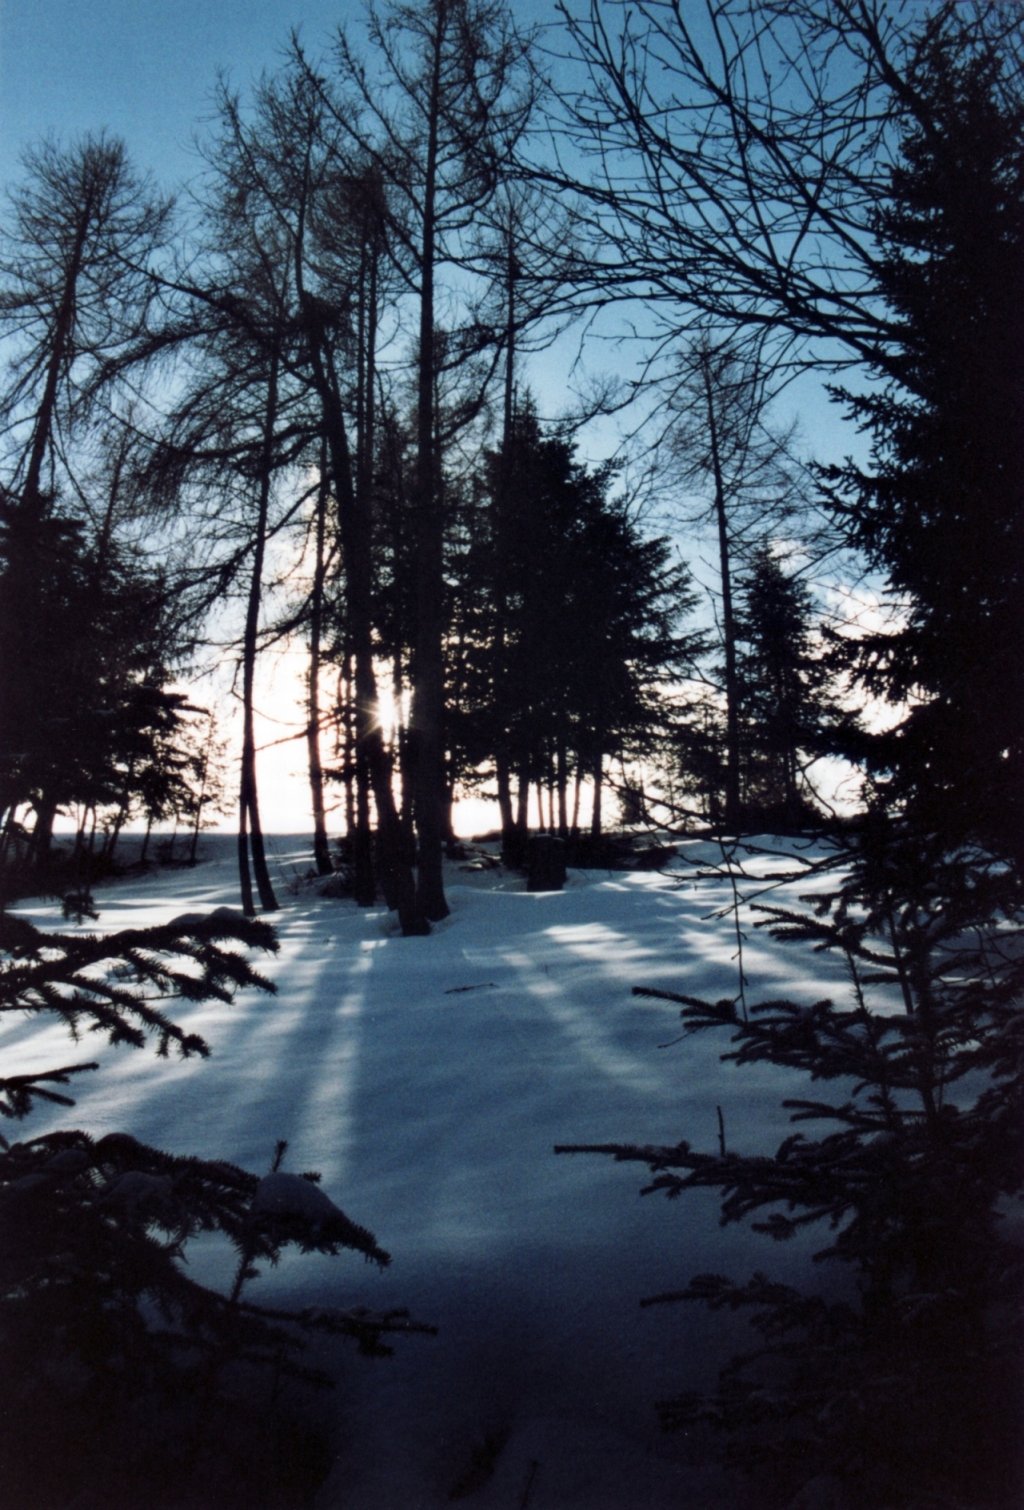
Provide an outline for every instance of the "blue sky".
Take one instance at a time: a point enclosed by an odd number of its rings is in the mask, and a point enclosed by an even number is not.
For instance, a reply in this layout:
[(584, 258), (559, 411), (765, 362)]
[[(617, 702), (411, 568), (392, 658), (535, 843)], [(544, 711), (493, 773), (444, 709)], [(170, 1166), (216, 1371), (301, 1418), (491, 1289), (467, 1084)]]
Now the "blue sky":
[[(20, 153), (49, 134), (69, 141), (84, 132), (105, 129), (124, 139), (137, 169), (152, 172), (160, 188), (173, 191), (201, 167), (192, 142), (209, 112), (218, 71), (223, 70), (244, 95), (255, 78), (280, 62), (292, 28), (298, 27), (310, 52), (325, 50), (338, 25), (357, 26), (365, 12), (364, 0), (0, 0), (0, 190), (18, 176)], [(819, 437), (836, 428), (836, 411), (804, 386), (800, 404), (807, 428)], [(556, 20), (555, 0), (509, 0), (516, 19), (525, 24)], [(622, 370), (622, 355), (598, 348), (593, 355), (597, 368)]]
[[(19, 177), (23, 150), (51, 135), (68, 142), (86, 133), (104, 130), (124, 140), (135, 168), (152, 174), (160, 190), (175, 191), (203, 167), (193, 142), (210, 116), (218, 72), (223, 72), (244, 97), (263, 71), (275, 69), (281, 63), (294, 27), (313, 56), (326, 51), (340, 24), (357, 32), (366, 10), (365, 0), (0, 0), (0, 192)], [(508, 0), (515, 19), (523, 25), (556, 20), (555, 0)]]
[(217, 72), (223, 68), (242, 91), (264, 69), (276, 66), (292, 26), (299, 25), (310, 49), (318, 50), (337, 25), (362, 15), (362, 0), (0, 0), (0, 182), (9, 183), (24, 147), (51, 133), (67, 139), (100, 127), (124, 138), (137, 167), (150, 170), (168, 189), (190, 175), (196, 164), (189, 144), (200, 120), (207, 113)]
[[(242, 92), (261, 71), (276, 66), (293, 27), (298, 27), (309, 50), (319, 52), (339, 24), (356, 23), (365, 11), (363, 0), (0, 0), (0, 185), (11, 181), (22, 149), (49, 133), (68, 138), (103, 127), (124, 138), (138, 167), (152, 171), (168, 189), (190, 175), (196, 163), (189, 144), (198, 123), (208, 110), (217, 71), (223, 68)], [(518, 21), (554, 20), (555, 0), (515, 0), (511, 7)]]

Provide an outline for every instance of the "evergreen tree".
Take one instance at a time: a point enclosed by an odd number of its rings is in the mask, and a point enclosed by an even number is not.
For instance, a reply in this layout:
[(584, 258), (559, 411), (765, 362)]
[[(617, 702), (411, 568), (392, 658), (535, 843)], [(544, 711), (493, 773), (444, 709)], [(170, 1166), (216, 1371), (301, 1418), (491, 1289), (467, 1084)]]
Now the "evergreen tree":
[(973, 46), (948, 5), (925, 28), (906, 81), (919, 105), (904, 131), (884, 205), (875, 216), (878, 285), (891, 311), (894, 349), (879, 388), (846, 401), (873, 441), (872, 467), (833, 469), (831, 501), (848, 536), (887, 577), (903, 613), (897, 628), (859, 644), (858, 669), (867, 687), (909, 707), (894, 733), (875, 740), (872, 758), (891, 796), (907, 802), (919, 821), (955, 842), (978, 836), (1024, 865), (1024, 668), (1018, 650), (1024, 559), (1024, 100), (1014, 55)]
[(566, 799), (570, 781), (589, 779), (595, 787), (594, 824), (599, 833), (600, 789), (607, 758), (643, 752), (671, 719), (663, 688), (698, 651), (698, 636), (680, 633), (680, 622), (694, 604), (687, 570), (674, 562), (666, 541), (644, 539), (623, 502), (609, 497), (615, 472), (607, 466), (591, 470), (577, 460), (571, 442), (543, 434), (531, 404), (514, 419), (509, 456), (498, 452), (490, 458), (491, 521), (480, 542), (475, 575), (484, 588), (490, 620), (477, 632), (482, 649), (477, 665), (477, 754), (509, 772), (519, 789), (516, 811), (502, 812), (506, 844), (520, 844), (526, 830), (526, 796), (531, 784), (553, 791), (559, 814), (551, 822), (565, 833), (577, 828)]
[[(715, 231), (729, 271), (749, 280), (733, 315), (807, 335), (831, 335), (870, 363), (880, 386), (847, 401), (875, 440), (871, 471), (850, 465), (829, 473), (839, 523), (900, 596), (904, 622), (857, 647), (865, 685), (909, 706), (896, 733), (868, 741), (879, 776), (868, 808), (828, 864), (838, 872), (830, 895), (805, 898), (807, 909), (766, 907), (764, 922), (780, 936), (842, 957), (851, 980), (848, 1002), (705, 1002), (679, 992), (686, 1031), (725, 1030), (736, 1064), (776, 1064), (837, 1086), (833, 1098), (813, 1089), (787, 1103), (797, 1127), (773, 1155), (734, 1153), (722, 1128), (717, 1151), (637, 1144), (604, 1145), (600, 1151), (651, 1166), (654, 1190), (718, 1189), (724, 1221), (751, 1218), (767, 1237), (784, 1240), (803, 1228), (830, 1234), (816, 1257), (850, 1265), (842, 1290), (806, 1295), (757, 1273), (747, 1284), (708, 1274), (657, 1300), (690, 1299), (750, 1313), (764, 1343), (724, 1371), (717, 1394), (666, 1403), (667, 1425), (709, 1421), (739, 1432), (739, 1451), (780, 1504), (816, 1502), (827, 1492), (851, 1507), (1008, 1506), (1019, 1503), (1024, 1266), (1003, 1222), (1021, 1196), (1024, 1087), (1020, 1024), (1021, 686), (1015, 636), (1021, 592), (1022, 196), (1020, 22), (1013, 8), (937, 5), (914, 35), (867, 1), (833, 6), (735, 7), (754, 26), (712, 107), (725, 136), (715, 137), (706, 111), (686, 117), (706, 129), (710, 148), (685, 165), (717, 212), (731, 202), (734, 216), (694, 216), (687, 246)], [(868, 61), (831, 121), (839, 145), (811, 175), (796, 175), (793, 148), (826, 118), (828, 73), (846, 30)], [(745, 63), (768, 64), (788, 25), (804, 23), (809, 40), (791, 81), (813, 88), (810, 112), (791, 111), (785, 88), (754, 95)], [(766, 243), (745, 238), (743, 207), (770, 201), (773, 178), (778, 201), (800, 231), (769, 277), (753, 281)], [(799, 285), (831, 236), (838, 254), (801, 293)], [(664, 192), (672, 158), (662, 141), (648, 159)], [(875, 112), (862, 108), (882, 87), (891, 109)], [(692, 35), (679, 27), (689, 62), (701, 57)], [(720, 29), (730, 8), (717, 0), (707, 10)], [(723, 268), (710, 244), (702, 280)], [(895, 160), (883, 134), (903, 126)], [(643, 132), (648, 115), (623, 91)], [(738, 148), (738, 174), (722, 143)], [(809, 229), (824, 216), (824, 241)]]
[[(162, 766), (168, 781), (171, 744), (186, 706), (184, 698), (168, 689), (175, 650), (176, 631), (164, 582), (111, 544), (95, 539), (85, 522), (70, 518), (54, 503), (43, 518), (28, 516), (19, 501), (0, 500), (0, 817), (12, 825), (21, 808), (33, 811), (32, 860), (37, 869), (47, 865), (54, 815), (76, 803), (90, 810), (123, 807), (152, 782), (155, 767)], [(23, 596), (28, 584), (33, 584), (33, 612), (25, 615)]]
[(828, 672), (813, 645), (810, 591), (797, 577), (787, 574), (768, 542), (762, 542), (741, 582), (736, 626), (743, 811), (747, 825), (789, 827), (813, 820), (814, 812), (800, 778), (804, 756), (830, 741), (825, 725), (835, 723), (840, 715), (827, 693)]
[(1024, 1257), (1004, 1223), (1023, 1191), (1024, 1074), (1019, 1000), (1024, 983), (1020, 921), (1009, 904), (1002, 865), (971, 854), (950, 856), (938, 839), (927, 845), (878, 809), (860, 823), (843, 878), (810, 908), (760, 906), (761, 924), (778, 936), (843, 958), (850, 976), (848, 1001), (706, 1001), (684, 994), (637, 987), (638, 993), (680, 1003), (685, 1036), (713, 1031), (729, 1035), (722, 1059), (740, 1066), (769, 1064), (805, 1074), (815, 1085), (785, 1101), (795, 1128), (773, 1154), (733, 1151), (723, 1126), (716, 1151), (701, 1151), (685, 1139), (674, 1145), (614, 1144), (561, 1147), (559, 1152), (598, 1152), (649, 1165), (654, 1177), (645, 1190), (677, 1197), (700, 1188), (720, 1191), (722, 1223), (746, 1221), (770, 1239), (782, 1242), (805, 1229), (820, 1235), (816, 1259), (848, 1265), (846, 1280), (809, 1294), (756, 1273), (748, 1282), (706, 1273), (644, 1304), (690, 1301), (748, 1314), (760, 1340), (723, 1371), (718, 1390), (664, 1401), (659, 1410), (670, 1428), (706, 1423), (729, 1432), (728, 1456), (755, 1472), (769, 1503), (786, 1505), (810, 1481), (829, 1481), (850, 1510), (934, 1505), (1009, 1510), (1022, 1492), (1019, 1442), (1024, 1324)]

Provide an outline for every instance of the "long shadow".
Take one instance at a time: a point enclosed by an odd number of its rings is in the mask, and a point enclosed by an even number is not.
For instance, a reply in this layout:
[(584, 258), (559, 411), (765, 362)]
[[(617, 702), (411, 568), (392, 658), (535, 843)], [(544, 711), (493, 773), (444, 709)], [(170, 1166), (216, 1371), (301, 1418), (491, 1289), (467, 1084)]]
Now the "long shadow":
[[(291, 1144), (290, 1168), (322, 1167), (326, 1182), (345, 1173), (347, 1115), (359, 1062), (360, 1018), (365, 1007), (376, 948), (382, 943), (379, 915), (348, 914), (341, 930), (338, 904), (314, 899), (290, 900), (278, 918), (281, 955), (254, 961), (279, 986), (276, 997), (253, 991), (241, 992), (232, 1004), (168, 1004), (169, 1014), (184, 1027), (203, 1035), (211, 1047), (211, 1059), (155, 1060), (151, 1050), (112, 1049), (89, 1037), (75, 1049), (61, 1029), (22, 1022), (3, 1036), (3, 1052), (18, 1057), (17, 1069), (98, 1057), (101, 1070), (78, 1082), (75, 1108), (36, 1116), (23, 1126), (29, 1137), (57, 1125), (82, 1125), (96, 1135), (120, 1129), (179, 1152), (222, 1157), (258, 1170), (268, 1164), (278, 1137)], [(221, 887), (201, 887), (198, 901), (177, 894), (161, 903), (160, 917), (222, 904)], [(103, 898), (102, 926), (111, 931), (138, 921), (119, 897)], [(33, 911), (49, 927), (42, 908)], [(147, 906), (147, 922), (153, 919), (155, 908)]]
[[(745, 1087), (717, 1062), (718, 1045), (663, 1051), (666, 1011), (630, 1001), (624, 976), (671, 955), (688, 931), (710, 942), (713, 931), (700, 925), (700, 901), (616, 884), (534, 898), (451, 890), (452, 918), (431, 938), (389, 946), (375, 961), (373, 1004), (366, 1014), (352, 1126), (352, 1209), (383, 1213), (375, 1229), (397, 1256), (391, 1272), (352, 1279), (361, 1304), (407, 1304), (442, 1327), (437, 1341), (404, 1349), (372, 1384), (388, 1401), (383, 1413), (346, 1402), (348, 1452), (344, 1478), (353, 1506), (380, 1504), (381, 1487), (365, 1464), (404, 1456), (410, 1505), (441, 1503), (473, 1441), (535, 1440), (542, 1420), (571, 1420), (592, 1432), (618, 1432), (623, 1450), (662, 1464), (650, 1504), (676, 1503), (688, 1444), (660, 1439), (651, 1402), (662, 1391), (706, 1384), (735, 1348), (743, 1326), (690, 1308), (670, 1314), (638, 1311), (639, 1296), (675, 1287), (691, 1273), (711, 1270), (744, 1273), (764, 1262), (764, 1240), (743, 1231), (720, 1232), (716, 1196), (703, 1192), (683, 1208), (636, 1198), (637, 1174), (601, 1160), (554, 1159), (555, 1141), (631, 1140), (716, 1142), (718, 1104), (726, 1101), (729, 1126), (755, 1123)], [(785, 1258), (790, 1273), (808, 1266), (810, 1242), (791, 1245)]]
[[(474, 1434), (516, 1432), (545, 1415), (616, 1427), (641, 1457), (665, 1462), (668, 1486), (687, 1455), (685, 1446), (660, 1446), (651, 1402), (660, 1388), (702, 1383), (735, 1347), (735, 1329), (702, 1312), (640, 1313), (636, 1302), (704, 1269), (745, 1273), (764, 1259), (763, 1240), (717, 1227), (717, 1199), (706, 1192), (682, 1210), (635, 1197), (637, 1173), (602, 1160), (554, 1159), (556, 1141), (715, 1141), (718, 1105), (724, 1105), (731, 1137), (755, 1126), (764, 1141), (764, 1103), (777, 1103), (777, 1082), (746, 1106), (751, 1087), (718, 1064), (719, 1045), (658, 1046), (674, 1036), (674, 1011), (629, 997), (632, 983), (734, 994), (735, 969), (728, 932), (705, 916), (716, 897), (706, 884), (689, 892), (640, 876), (571, 884), (567, 892), (536, 896), (451, 887), (452, 916), (427, 939), (386, 937), (383, 915), (313, 898), (282, 898), (280, 956), (267, 966), (280, 989), (276, 1000), (245, 993), (231, 1008), (184, 1009), (179, 1016), (210, 1038), (214, 1063), (158, 1064), (142, 1053), (112, 1055), (63, 1122), (103, 1131), (117, 1126), (147, 1140), (260, 1168), (281, 1136), (291, 1143), (290, 1168), (319, 1167), (326, 1191), (396, 1255), (386, 1273), (320, 1259), (291, 1261), (260, 1285), (263, 1300), (401, 1306), (443, 1328), (437, 1341), (410, 1340), (386, 1367), (353, 1387), (385, 1391), (388, 1413), (346, 1404), (350, 1468), (405, 1451), (410, 1481), (451, 1487)], [(165, 915), (223, 903), (230, 878), (196, 872), (196, 894), (167, 898)], [(105, 927), (135, 912), (134, 898), (112, 898)], [(758, 940), (757, 958), (766, 968), (778, 946)], [(200, 1252), (197, 1278), (222, 1259)], [(787, 1262), (802, 1265), (807, 1248), (794, 1243)]]

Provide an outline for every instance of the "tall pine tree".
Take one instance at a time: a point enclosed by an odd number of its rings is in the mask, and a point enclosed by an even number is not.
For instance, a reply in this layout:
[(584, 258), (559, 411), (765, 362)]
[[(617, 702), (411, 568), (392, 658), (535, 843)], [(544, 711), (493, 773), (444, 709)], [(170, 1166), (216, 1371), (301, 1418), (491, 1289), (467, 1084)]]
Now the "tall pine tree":
[(925, 826), (955, 842), (974, 835), (1024, 863), (1024, 671), (1019, 650), (1024, 557), (1024, 107), (1019, 77), (994, 49), (971, 51), (946, 6), (926, 31), (907, 81), (911, 99), (919, 103), (903, 136), (886, 203), (876, 216), (879, 285), (890, 306), (896, 339), (886, 383), (875, 391), (848, 399), (853, 414), (874, 439), (870, 470), (851, 465), (831, 471), (833, 504), (850, 538), (886, 576), (906, 615), (893, 631), (860, 643), (859, 669), (868, 686), (909, 707), (894, 734), (875, 740), (875, 762), (888, 777), (889, 794), (905, 800)]

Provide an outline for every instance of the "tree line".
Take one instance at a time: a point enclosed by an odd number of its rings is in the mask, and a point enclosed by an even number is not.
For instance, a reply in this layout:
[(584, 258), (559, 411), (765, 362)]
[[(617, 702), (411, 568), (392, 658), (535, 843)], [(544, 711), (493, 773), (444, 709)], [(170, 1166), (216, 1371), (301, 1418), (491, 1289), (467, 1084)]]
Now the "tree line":
[[(46, 868), (57, 812), (81, 814), (78, 850), (109, 849), (129, 816), (201, 826), (220, 759), (215, 723), (180, 690), (208, 653), (212, 620), (230, 643), (242, 732), (236, 805), (243, 909), (277, 905), (264, 850), (255, 754), (258, 658), (288, 638), (308, 646), (306, 736), (317, 869), (331, 869), (324, 783), (340, 780), (355, 895), (364, 905), (383, 895), (413, 933), (446, 913), (441, 866), (455, 791), (477, 786), (497, 797), (506, 854), (520, 856), (531, 810), (565, 836), (599, 828), (607, 775), (643, 759), (692, 815), (731, 831), (820, 820), (802, 773), (820, 753), (852, 759), (895, 802), (921, 804), (943, 828), (1020, 853), (1021, 688), (1012, 647), (1021, 542), (1018, 523), (1019, 25), (998, 7), (930, 5), (917, 17), (863, 0), (772, 6), (715, 0), (689, 14), (673, 3), (565, 7), (555, 48), (490, 0), (368, 6), (363, 26), (314, 59), (293, 36), (285, 63), (243, 99), (221, 81), (200, 175), (178, 206), (133, 169), (123, 144), (101, 134), (30, 150), (11, 198), (3, 255), (4, 455), (0, 527), (0, 805), (7, 862)], [(555, 339), (618, 308), (640, 314), (641, 380), (592, 397), (595, 411), (640, 395), (647, 457), (712, 555), (714, 628), (700, 628), (694, 575), (613, 464), (584, 462), (573, 439), (586, 405), (543, 421), (530, 379)], [(802, 372), (818, 371), (872, 446), (870, 461), (816, 465), (774, 421), (773, 396)], [(894, 612), (870, 635), (830, 630), (811, 587), (831, 555), (848, 581), (867, 570)], [(894, 705), (895, 727), (875, 734), (849, 710), (868, 693)]]
[[(599, 830), (606, 763), (679, 742), (678, 686), (707, 648), (690, 624), (694, 589), (668, 543), (647, 534), (610, 466), (587, 467), (575, 455), (570, 427), (540, 423), (526, 368), (584, 297), (578, 285), (583, 242), (527, 160), (547, 107), (532, 37), (517, 34), (501, 6), (449, 4), (370, 11), (363, 50), (341, 33), (329, 61), (315, 66), (300, 49), (244, 103), (223, 84), (190, 218), (133, 170), (123, 145), (101, 135), (30, 151), (12, 201), (4, 264), (6, 470), (3, 499), (2, 798), (5, 852), (47, 866), (55, 815), (73, 806), (84, 815), (78, 848), (110, 848), (128, 815), (201, 823), (213, 750), (211, 721), (176, 688), (202, 653), (204, 626), (227, 599), (234, 603), (242, 743), (237, 807), (243, 908), (276, 905), (263, 845), (256, 770), (255, 683), (258, 654), (286, 635), (304, 635), (309, 655), (307, 736), (317, 868), (329, 871), (324, 772), (341, 775), (357, 899), (385, 896), (413, 932), (445, 913), (440, 864), (457, 784), (492, 780), (508, 853), (521, 852), (532, 792), (560, 832), (578, 831), (583, 780), (592, 784), (590, 829)], [(379, 723), (381, 677), (402, 717), (388, 736)], [(325, 698), (327, 667), (342, 690)]]

